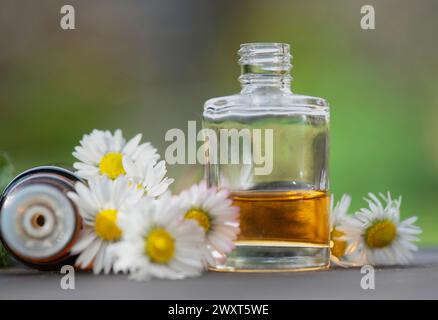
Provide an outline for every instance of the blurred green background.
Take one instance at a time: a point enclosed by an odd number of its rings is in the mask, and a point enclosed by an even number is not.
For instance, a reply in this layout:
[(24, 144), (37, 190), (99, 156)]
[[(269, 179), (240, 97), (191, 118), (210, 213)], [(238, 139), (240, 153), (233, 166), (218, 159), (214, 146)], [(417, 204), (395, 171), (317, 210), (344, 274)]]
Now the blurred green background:
[[(128, 138), (139, 131), (163, 153), (168, 143), (164, 141), (165, 132), (171, 128), (187, 129), (187, 120), (200, 120), (203, 102), (211, 97), (237, 92), (239, 71), (236, 52), (241, 42), (286, 42), (292, 44), (293, 60), (293, 92), (326, 97), (332, 107), (331, 186), (337, 197), (346, 192), (353, 196), (353, 210), (365, 204), (362, 198), (369, 192), (390, 191), (395, 195), (403, 195), (402, 216), (419, 215), (419, 224), (424, 230), (421, 246), (438, 244), (438, 107), (438, 41), (438, 2), (433, 0), (411, 1), (407, 0), (363, 1), (342, 0), (274, 1), (239, 0), (229, 1), (182, 0), (126, 1), (34, 1), (0, 0), (0, 151), (8, 154), (18, 172), (36, 165), (52, 163), (73, 163), (71, 152), (82, 136), (94, 128), (107, 129), (121, 128)], [(177, 179), (172, 188), (177, 192), (202, 177), (202, 167), (186, 165), (169, 167), (169, 175)], [(63, 4), (72, 4), (76, 10), (76, 30), (65, 31), (60, 28), (60, 9)], [(360, 7), (366, 4), (374, 5), (376, 15), (376, 30), (360, 29)]]

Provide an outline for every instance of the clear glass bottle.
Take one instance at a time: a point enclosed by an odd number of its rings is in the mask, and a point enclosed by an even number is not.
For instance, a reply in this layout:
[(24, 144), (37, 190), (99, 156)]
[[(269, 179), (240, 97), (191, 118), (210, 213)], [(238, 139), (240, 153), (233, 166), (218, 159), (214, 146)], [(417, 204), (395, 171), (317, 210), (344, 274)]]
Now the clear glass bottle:
[[(286, 271), (306, 269), (321, 269), (328, 266), (330, 254), (329, 242), (329, 193), (328, 170), (329, 132), (329, 106), (323, 98), (293, 94), (290, 89), (291, 58), (289, 45), (277, 43), (250, 43), (241, 45), (239, 62), (242, 72), (239, 78), (242, 88), (240, 94), (210, 99), (204, 105), (203, 126), (215, 132), (218, 139), (218, 157), (213, 161), (207, 154), (206, 178), (210, 186), (230, 189), (233, 203), (240, 207), (240, 234), (236, 242), (236, 249), (224, 259), (217, 255), (217, 263), (209, 268), (219, 271)], [(233, 146), (232, 138), (224, 140), (221, 134), (236, 129), (239, 142)], [(265, 151), (265, 162), (270, 159), (271, 164), (261, 168), (260, 156)], [(262, 143), (254, 134), (258, 128)], [(236, 154), (240, 157), (238, 163), (232, 159)], [(268, 136), (267, 131), (272, 131), (272, 139)], [(244, 148), (249, 141), (249, 148)]]

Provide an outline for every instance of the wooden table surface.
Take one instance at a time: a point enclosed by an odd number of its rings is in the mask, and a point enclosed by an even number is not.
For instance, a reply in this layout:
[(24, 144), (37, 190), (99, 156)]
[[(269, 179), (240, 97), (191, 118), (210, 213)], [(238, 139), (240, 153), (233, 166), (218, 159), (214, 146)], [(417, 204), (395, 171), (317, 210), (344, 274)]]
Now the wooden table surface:
[(182, 280), (154, 280), (147, 282), (135, 282), (122, 275), (94, 275), (89, 273), (75, 272), (75, 290), (63, 290), (60, 286), (62, 275), (55, 272), (40, 272), (18, 266), (0, 270), (0, 299), (209, 299), (213, 300), (232, 299), (438, 299), (438, 249), (422, 249), (416, 256), (415, 262), (411, 266), (375, 268), (375, 290), (365, 290), (361, 288), (361, 280), (363, 276), (358, 268), (345, 269), (337, 268), (321, 271), (316, 271), (285, 273), (206, 273), (200, 277)]

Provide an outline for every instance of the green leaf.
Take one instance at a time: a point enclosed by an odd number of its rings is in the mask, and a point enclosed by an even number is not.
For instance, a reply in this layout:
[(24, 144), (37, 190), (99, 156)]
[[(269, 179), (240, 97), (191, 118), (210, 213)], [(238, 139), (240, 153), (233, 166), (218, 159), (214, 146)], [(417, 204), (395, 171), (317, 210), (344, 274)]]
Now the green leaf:
[(13, 166), (9, 160), (9, 157), (4, 153), (0, 152), (0, 192), (2, 192), (8, 183), (12, 180), (13, 176)]
[[(0, 194), (1, 194), (8, 183), (12, 180), (13, 176), (13, 167), (8, 157), (5, 153), (0, 153)], [(9, 265), (10, 261), (9, 255), (0, 242), (0, 267), (4, 267)]]
[(4, 245), (0, 244), (0, 268), (8, 266), (10, 262), (10, 258), (7, 252), (3, 246)]

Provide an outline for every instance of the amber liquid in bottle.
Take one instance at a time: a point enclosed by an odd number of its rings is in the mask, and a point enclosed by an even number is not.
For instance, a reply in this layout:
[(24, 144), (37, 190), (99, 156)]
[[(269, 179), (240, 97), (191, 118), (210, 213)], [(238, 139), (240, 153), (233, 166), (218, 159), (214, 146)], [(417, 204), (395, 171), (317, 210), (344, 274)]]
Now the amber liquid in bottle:
[(288, 246), (307, 246), (324, 247), (328, 246), (329, 232), (329, 225), (323, 221), (328, 221), (329, 209), (329, 197), (327, 192), (322, 191), (304, 190), (302, 191), (268, 192), (259, 193), (255, 192), (241, 192), (232, 194), (232, 199), (235, 205), (240, 207), (240, 235), (235, 244), (239, 246), (245, 245)]
[[(215, 261), (208, 267), (212, 270), (230, 272), (270, 272), (324, 269), (328, 267), (330, 259), (329, 232), (329, 120), (330, 116), (328, 103), (322, 98), (292, 93), (290, 85), (291, 56), (289, 45), (278, 43), (249, 43), (241, 45), (239, 52), (239, 62), (241, 69), (239, 80), (242, 86), (241, 93), (209, 99), (204, 105), (203, 126), (216, 134), (220, 141), (218, 148), (209, 150), (206, 168), (206, 178), (208, 185), (229, 190), (234, 204), (240, 208), (240, 236), (236, 239), (234, 250), (226, 255), (214, 251)], [(230, 136), (232, 132), (239, 134), (233, 139), (221, 139), (223, 132)], [(212, 138), (208, 145), (214, 145)]]

